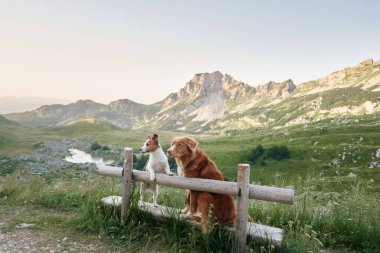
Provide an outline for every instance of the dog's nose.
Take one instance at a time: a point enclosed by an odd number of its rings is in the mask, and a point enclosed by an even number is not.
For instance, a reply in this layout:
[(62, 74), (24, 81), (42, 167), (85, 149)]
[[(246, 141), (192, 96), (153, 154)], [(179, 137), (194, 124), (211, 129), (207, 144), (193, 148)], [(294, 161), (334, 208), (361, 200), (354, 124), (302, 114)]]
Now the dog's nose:
[(142, 151), (142, 148), (141, 148), (138, 150)]

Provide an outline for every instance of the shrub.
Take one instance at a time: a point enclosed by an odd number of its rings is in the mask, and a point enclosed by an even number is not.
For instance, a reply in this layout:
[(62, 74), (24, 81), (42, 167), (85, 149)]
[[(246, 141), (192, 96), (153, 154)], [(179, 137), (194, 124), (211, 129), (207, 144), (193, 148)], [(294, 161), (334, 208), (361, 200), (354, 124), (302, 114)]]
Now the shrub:
[(91, 149), (93, 151), (94, 151), (102, 148), (100, 144), (96, 142), (94, 142), (93, 144), (92, 142)]
[(260, 144), (256, 146), (249, 155), (248, 160), (252, 162), (254, 162), (260, 157), (264, 154), (264, 149), (262, 145)]
[(283, 145), (279, 146), (275, 145), (268, 149), (267, 157), (270, 158), (275, 159), (279, 161), (281, 160), (290, 158), (290, 152), (287, 147), (288, 146)]

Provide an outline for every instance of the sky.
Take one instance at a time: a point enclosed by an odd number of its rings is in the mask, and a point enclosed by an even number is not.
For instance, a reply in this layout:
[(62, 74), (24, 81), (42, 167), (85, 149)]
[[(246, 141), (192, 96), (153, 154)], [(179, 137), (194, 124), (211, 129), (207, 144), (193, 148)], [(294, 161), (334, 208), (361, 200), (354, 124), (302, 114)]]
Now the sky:
[(150, 104), (164, 99), (169, 93), (178, 91), (197, 73), (219, 71), (230, 74), (237, 80), (253, 85), (263, 84), (269, 81), (283, 81), (290, 78), (297, 84), (318, 78), (345, 67), (355, 65), (367, 58), (380, 59), (380, 1), (323, 0), (285, 1), (278, 0), (258, 1), (198, 1), (164, 0), (148, 1), (44, 0), (11, 0), (0, 0), (0, 96), (26, 96), (75, 100), (88, 99), (104, 103), (123, 98), (127, 98), (141, 103)]

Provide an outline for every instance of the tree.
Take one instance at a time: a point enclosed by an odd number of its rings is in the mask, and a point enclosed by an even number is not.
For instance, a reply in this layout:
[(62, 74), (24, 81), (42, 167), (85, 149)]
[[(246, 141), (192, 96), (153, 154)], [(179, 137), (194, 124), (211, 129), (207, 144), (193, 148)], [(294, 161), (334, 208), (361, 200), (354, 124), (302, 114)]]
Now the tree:
[(92, 142), (91, 149), (93, 151), (94, 151), (102, 148), (100, 144), (96, 142), (94, 142), (93, 144)]
[(275, 145), (268, 149), (267, 157), (270, 158), (275, 159), (279, 161), (283, 159), (289, 159), (290, 157), (290, 152), (287, 147), (288, 146), (283, 145), (279, 146)]
[(255, 162), (260, 157), (264, 154), (264, 149), (262, 145), (260, 144), (256, 146), (249, 155), (248, 160), (251, 162)]

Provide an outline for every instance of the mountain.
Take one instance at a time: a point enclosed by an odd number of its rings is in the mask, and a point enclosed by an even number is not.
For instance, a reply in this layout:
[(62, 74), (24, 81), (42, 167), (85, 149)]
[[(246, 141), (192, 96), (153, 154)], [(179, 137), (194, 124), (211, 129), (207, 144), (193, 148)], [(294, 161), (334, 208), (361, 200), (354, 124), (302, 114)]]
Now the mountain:
[(107, 105), (96, 103), (90, 100), (82, 100), (66, 105), (57, 105), (43, 106), (33, 111), (4, 115), (9, 119), (22, 123), (36, 126), (43, 125), (64, 125), (71, 122), (89, 118), (108, 122), (126, 129), (148, 128), (182, 130), (196, 132), (214, 132), (218, 133), (226, 131), (246, 129), (254, 127), (280, 127), (319, 121), (324, 119), (340, 117), (344, 115), (360, 115), (380, 112), (380, 61), (366, 60), (356, 66), (337, 71), (319, 79), (301, 84), (296, 86), (291, 79), (281, 82), (271, 81), (259, 86), (252, 86), (243, 82), (236, 80), (230, 75), (219, 72), (197, 74), (190, 80), (176, 93), (169, 94), (166, 98), (159, 102), (149, 105), (140, 104), (127, 99), (116, 100)]
[(0, 97), (0, 114), (23, 112), (35, 109), (43, 105), (62, 104), (67, 104), (71, 102), (72, 101), (61, 99), (53, 99), (34, 97), (12, 97), (9, 96), (5, 97)]
[(225, 131), (236, 129), (242, 129), (267, 126), (274, 127), (280, 127), (298, 124), (305, 124), (326, 119), (330, 119), (360, 115), (370, 114), (379, 115), (375, 113), (380, 112), (380, 61), (375, 62), (370, 59), (364, 61), (353, 67), (348, 67), (316, 80), (300, 84), (285, 98), (275, 99), (264, 105), (256, 106), (235, 115), (231, 115), (220, 119), (210, 124), (208, 130)]
[(9, 126), (15, 126), (20, 124), (16, 122), (15, 122), (3, 117), (0, 115), (0, 126), (4, 125)]

